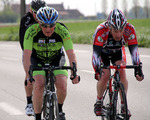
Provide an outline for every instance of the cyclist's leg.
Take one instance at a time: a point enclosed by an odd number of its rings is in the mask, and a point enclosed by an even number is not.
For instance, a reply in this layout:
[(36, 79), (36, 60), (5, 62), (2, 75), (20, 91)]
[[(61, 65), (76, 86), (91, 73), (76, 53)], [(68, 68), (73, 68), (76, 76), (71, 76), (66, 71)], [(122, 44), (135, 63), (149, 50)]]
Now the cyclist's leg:
[(56, 75), (56, 80), (55, 85), (57, 89), (56, 91), (57, 91), (58, 104), (59, 110), (59, 115), (61, 120), (65, 120), (65, 114), (63, 112), (62, 107), (64, 103), (67, 93), (67, 82), (68, 72), (65, 70), (56, 70), (55, 72), (54, 70), (55, 77)]
[(67, 70), (55, 70), (54, 73), (56, 77), (56, 82), (55, 83), (57, 90), (58, 103), (61, 104), (63, 104), (66, 97), (67, 91), (67, 80), (68, 74)]
[(102, 111), (103, 104), (103, 100), (102, 97), (103, 99), (103, 94), (106, 88), (108, 79), (109, 79), (109, 70), (105, 69), (103, 69), (103, 73), (104, 72), (101, 78), (101, 79), (98, 80), (97, 85), (97, 96), (96, 103), (94, 105), (94, 114), (95, 112), (96, 116), (99, 116), (103, 114)]
[(104, 74), (103, 72), (103, 74), (97, 83), (97, 94), (98, 98), (102, 98), (104, 92), (106, 88), (109, 77), (110, 73), (109, 75), (109, 70), (107, 69), (103, 69)]
[[(25, 77), (24, 84), (25, 91), (27, 100), (27, 105), (25, 109), (26, 110), (26, 114), (29, 116), (34, 115), (34, 112), (32, 102), (32, 96), (33, 84), (26, 80), (29, 79)], [(22, 61), (24, 67), (24, 62), (23, 55), (22, 53)]]
[[(28, 99), (28, 97), (30, 97), (32, 98), (32, 96), (33, 84), (28, 81), (26, 81), (27, 79), (26, 77), (24, 83), (25, 81), (25, 86), (24, 84), (26, 95)], [(32, 99), (30, 99), (31, 101), (30, 101), (27, 99), (27, 104), (33, 103), (32, 102)], [(26, 83), (27, 82), (29, 83)]]
[(57, 89), (58, 103), (63, 104), (64, 101), (66, 97), (67, 91), (67, 76), (60, 74), (61, 75), (56, 75), (56, 80), (55, 84)]
[[(103, 69), (103, 72), (101, 78), (100, 77), (97, 83), (97, 92), (98, 96), (97, 94), (98, 98), (100, 98), (101, 99), (106, 88), (108, 80), (109, 80), (110, 74), (109, 70), (107, 69)], [(110, 56), (112, 55), (108, 54), (107, 54), (103, 52), (102, 51), (101, 56), (104, 66), (105, 64), (106, 66), (110, 65)]]
[[(41, 116), (41, 111), (43, 100), (43, 94), (45, 82), (45, 71), (33, 71), (33, 77), (35, 81), (34, 83), (33, 81), (33, 104), (35, 116), (35, 118), (40, 118)], [(45, 65), (44, 64), (44, 63), (38, 59), (36, 59), (31, 57), (31, 64), (36, 67), (39, 66)]]
[[(32, 96), (33, 84), (26, 80), (28, 79), (30, 79), (25, 77), (24, 85), (26, 93), (27, 98), (28, 97)], [(22, 60), (23, 64), (24, 64), (24, 60), (22, 56)], [(23, 65), (23, 66), (24, 66), (24, 65)]]
[(43, 102), (43, 96), (45, 81), (45, 72), (43, 71), (34, 71), (33, 74), (34, 80), (35, 80), (33, 88), (33, 103), (35, 115), (36, 118), (41, 115), (41, 110)]
[[(55, 69), (54, 74), (56, 77), (56, 81), (55, 83), (57, 90), (56, 89), (58, 100), (59, 109), (61, 109), (58, 111), (62, 111), (62, 106), (65, 100), (67, 92), (67, 83), (68, 71), (66, 70), (56, 70)], [(55, 59), (51, 64), (55, 66), (65, 66), (67, 65), (64, 53), (63, 51), (62, 54), (56, 58)]]
[[(97, 88), (97, 97), (96, 102), (94, 106), (94, 111), (97, 116), (103, 115), (102, 114), (103, 99), (102, 101), (103, 94), (106, 88), (108, 80), (109, 80), (109, 77), (110, 73), (108, 69), (103, 69), (103, 72), (101, 77), (102, 78), (98, 77)], [(106, 53), (103, 53), (102, 51), (101, 57), (104, 64), (105, 65), (109, 65), (110, 63), (108, 56), (109, 57)]]

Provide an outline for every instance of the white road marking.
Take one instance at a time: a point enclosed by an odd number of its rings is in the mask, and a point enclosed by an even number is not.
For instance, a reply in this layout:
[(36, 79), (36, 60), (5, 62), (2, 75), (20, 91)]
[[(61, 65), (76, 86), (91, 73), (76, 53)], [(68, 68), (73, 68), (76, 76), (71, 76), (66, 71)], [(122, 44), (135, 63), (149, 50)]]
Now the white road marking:
[(94, 74), (96, 72), (92, 71), (86, 70), (82, 70), (80, 71), (90, 73)]
[[(76, 53), (89, 53), (93, 51), (83, 50), (75, 50)], [(144, 55), (140, 54), (140, 57), (146, 58), (150, 58), (150, 55)], [(132, 56), (130, 54), (126, 54), (126, 56)]]
[(91, 51), (83, 50), (75, 50), (75, 52), (80, 53), (89, 53)]
[(5, 102), (1, 102), (0, 105), (0, 109), (1, 109), (11, 115), (24, 115), (24, 113), (12, 106)]
[[(9, 58), (9, 57), (1, 57), (1, 59), (4, 59), (4, 60), (9, 60), (9, 61), (20, 61), (17, 59), (16, 58)], [(75, 50), (75, 52), (77, 52), (77, 53), (89, 53), (90, 51), (87, 51), (87, 50)], [(150, 55), (140, 55), (140, 57), (143, 57), (143, 58), (150, 58)], [(132, 56), (130, 54), (126, 54), (126, 56)], [(10, 45), (10, 46), (13, 46), (13, 45)], [(9, 45), (8, 45), (9, 46)], [(84, 71), (85, 72), (85, 71)], [(86, 72), (87, 72), (87, 71)]]
[(12, 61), (18, 61), (18, 59), (14, 58), (5, 57), (1, 57), (2, 59)]
[(3, 47), (16, 47), (17, 45), (5, 44), (1, 44), (0, 46)]
[(150, 58), (150, 55), (140, 55), (140, 57), (149, 58)]
[[(139, 56), (145, 58), (150, 58), (150, 55), (144, 55), (140, 54)], [(126, 56), (132, 56), (130, 54), (126, 54)]]

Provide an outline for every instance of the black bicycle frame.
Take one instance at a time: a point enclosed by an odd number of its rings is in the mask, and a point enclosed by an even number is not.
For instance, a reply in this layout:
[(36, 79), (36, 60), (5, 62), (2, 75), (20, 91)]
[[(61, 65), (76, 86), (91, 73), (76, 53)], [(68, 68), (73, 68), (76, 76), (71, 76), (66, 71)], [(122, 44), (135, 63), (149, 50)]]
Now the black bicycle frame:
[[(45, 64), (45, 66), (41, 67), (36, 67), (31, 65), (30, 68), (29, 72), (30, 78), (31, 83), (33, 81), (34, 81), (33, 77), (32, 76), (32, 72), (35, 70), (44, 70), (46, 74), (45, 83), (45, 92), (47, 93), (44, 93), (44, 99), (42, 111), (45, 109), (46, 109), (45, 103), (45, 99), (49, 101), (49, 103), (52, 102), (49, 107), (51, 107), (49, 113), (51, 113), (51, 116), (53, 116), (54, 108), (53, 104), (55, 104), (56, 106), (55, 107), (57, 106), (57, 110), (58, 108), (58, 104), (56, 105), (57, 100), (57, 97), (55, 91), (55, 80), (54, 76), (55, 77), (53, 72), (54, 70), (65, 69), (69, 69), (73, 71), (73, 78), (69, 78), (73, 80), (76, 76), (77, 68), (76, 70), (76, 65), (73, 61), (72, 65), (73, 63), (73, 67), (67, 66), (50, 66), (49, 64)], [(47, 120), (51, 120), (54, 118), (50, 118)], [(78, 80), (80, 81), (80, 76), (77, 78), (79, 78)], [(58, 113), (57, 111), (56, 113)], [(44, 114), (45, 116), (45, 113)]]

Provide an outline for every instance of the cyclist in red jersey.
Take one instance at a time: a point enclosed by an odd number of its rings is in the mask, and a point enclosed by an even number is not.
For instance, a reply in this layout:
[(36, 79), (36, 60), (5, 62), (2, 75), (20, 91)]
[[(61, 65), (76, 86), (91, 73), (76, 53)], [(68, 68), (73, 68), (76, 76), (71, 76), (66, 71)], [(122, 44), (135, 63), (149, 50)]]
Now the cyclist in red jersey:
[[(141, 62), (139, 57), (138, 48), (138, 44), (136, 34), (134, 27), (134, 26), (127, 22), (127, 20), (124, 14), (119, 9), (115, 9), (110, 12), (107, 21), (99, 25), (96, 30), (94, 36), (93, 34), (94, 39), (93, 44), (93, 48), (92, 63), (95, 73), (95, 79), (98, 80), (97, 85), (97, 97), (96, 102), (94, 106), (94, 111), (97, 116), (103, 115), (102, 114), (102, 97), (108, 81), (109, 77), (109, 71), (110, 70), (106, 69), (103, 70), (104, 74), (100, 77), (98, 70), (99, 67), (102, 62), (105, 65), (110, 65), (110, 61), (112, 64), (121, 65), (126, 65), (125, 42), (126, 43), (128, 43), (128, 47), (131, 55), (133, 65), (137, 65)], [(121, 69), (123, 70), (120, 70), (120, 77), (121, 81), (124, 85), (126, 94), (127, 94), (128, 84), (128, 82), (126, 76), (125, 70)], [(141, 69), (135, 69), (135, 76), (138, 81), (141, 81), (145, 78)], [(122, 104), (122, 109), (123, 107), (123, 102)]]

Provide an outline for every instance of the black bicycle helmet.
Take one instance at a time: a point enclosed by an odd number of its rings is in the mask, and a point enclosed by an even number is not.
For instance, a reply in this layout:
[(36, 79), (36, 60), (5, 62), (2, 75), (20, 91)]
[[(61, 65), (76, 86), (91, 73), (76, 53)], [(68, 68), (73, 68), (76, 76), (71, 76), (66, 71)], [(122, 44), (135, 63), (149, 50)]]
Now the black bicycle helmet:
[(112, 10), (109, 15), (107, 21), (110, 28), (112, 27), (116, 30), (124, 29), (122, 28), (125, 26), (127, 22), (127, 20), (125, 16), (122, 12), (122, 11), (116, 8), (117, 9)]
[(39, 8), (43, 7), (47, 6), (46, 5), (45, 1), (41, 0), (32, 0), (31, 5), (31, 7), (32, 11), (36, 12), (40, 9)]

